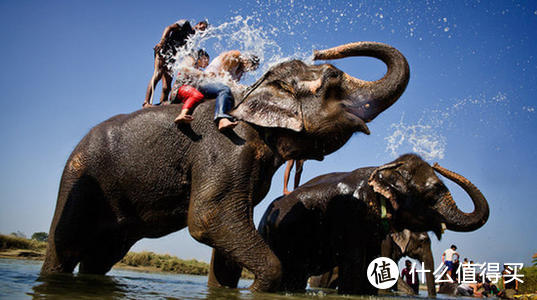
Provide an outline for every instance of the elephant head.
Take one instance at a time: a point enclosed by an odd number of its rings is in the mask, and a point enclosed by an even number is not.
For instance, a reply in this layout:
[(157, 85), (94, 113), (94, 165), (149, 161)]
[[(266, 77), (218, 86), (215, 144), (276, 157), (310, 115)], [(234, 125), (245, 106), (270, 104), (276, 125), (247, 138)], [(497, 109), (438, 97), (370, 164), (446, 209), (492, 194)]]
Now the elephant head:
[[(488, 204), (482, 193), (468, 180), (462, 176), (443, 168), (436, 164), (432, 167), (418, 156), (413, 154), (405, 154), (393, 162), (377, 168), (371, 175), (369, 179), (369, 185), (373, 187), (374, 191), (389, 199), (388, 203), (391, 209), (391, 223), (397, 231), (407, 228), (413, 231), (434, 231), (439, 239), (445, 228), (456, 231), (472, 231), (478, 229), (487, 221), (489, 214)], [(465, 213), (458, 208), (448, 189), (436, 175), (435, 171), (458, 184), (468, 193), (474, 204), (474, 211), (470, 213)]]
[(409, 78), (409, 66), (403, 55), (396, 49), (385, 44), (373, 42), (356, 42), (321, 51), (314, 51), (314, 60), (323, 60), (336, 59), (353, 56), (371, 56), (382, 60), (387, 66), (387, 72), (381, 79), (371, 82), (360, 80), (345, 73), (330, 64), (309, 65), (297, 60), (285, 62), (273, 67), (246, 92), (242, 100), (230, 113), (237, 118), (259, 126), (281, 129), (275, 135), (275, 145), (284, 159), (296, 159), (301, 158), (320, 159), (338, 149), (349, 139), (352, 134), (359, 131), (369, 135), (369, 130), (366, 123), (371, 121), (379, 114), (390, 106), (401, 96), (407, 85)]

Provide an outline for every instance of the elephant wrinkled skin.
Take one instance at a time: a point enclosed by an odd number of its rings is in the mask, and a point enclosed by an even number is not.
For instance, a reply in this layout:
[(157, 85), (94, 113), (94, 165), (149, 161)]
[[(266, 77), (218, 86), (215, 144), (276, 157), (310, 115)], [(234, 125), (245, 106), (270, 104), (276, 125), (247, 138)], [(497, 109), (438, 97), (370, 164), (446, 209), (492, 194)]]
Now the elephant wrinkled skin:
[[(290, 291), (305, 290), (308, 277), (322, 274), (338, 267), (338, 292), (344, 294), (376, 294), (376, 290), (368, 281), (366, 274), (369, 263), (381, 253), (381, 244), (390, 232), (399, 232), (407, 229), (418, 232), (433, 231), (440, 237), (444, 228), (460, 231), (474, 230), (482, 226), (488, 218), (489, 212), (487, 201), (478, 189), (465, 178), (437, 165), (431, 166), (415, 154), (407, 154), (384, 166), (361, 168), (351, 172), (331, 173), (319, 176), (302, 185), (287, 196), (278, 198), (270, 204), (260, 222), (258, 230), (282, 263), (282, 277), (280, 289)], [(458, 209), (448, 189), (436, 175), (435, 171), (454, 181), (468, 192), (476, 209), (471, 213), (464, 213)], [(384, 254), (387, 255), (395, 250), (384, 247)], [(386, 209), (385, 218), (381, 212)], [(426, 263), (432, 265), (432, 254), (431, 261)]]
[(275, 66), (246, 91), (233, 91), (238, 104), (230, 113), (242, 122), (232, 130), (221, 134), (213, 123), (214, 100), (204, 102), (197, 107), (191, 125), (176, 125), (173, 121), (180, 109), (178, 105), (148, 108), (128, 114), (116, 116), (94, 127), (76, 147), (68, 159), (62, 176), (56, 208), (50, 231), (46, 257), (41, 272), (71, 272), (79, 262), (79, 272), (104, 274), (123, 257), (134, 243), (143, 238), (158, 238), (186, 227), (195, 239), (214, 248), (209, 286), (237, 286), (238, 275), (233, 272), (244, 266), (256, 275), (251, 290), (270, 291), (277, 287), (281, 274), (281, 263), (255, 229), (252, 217), (253, 208), (268, 192), (272, 176), (279, 166), (289, 159), (320, 159), (343, 146), (355, 131), (369, 133), (366, 124), (398, 99), (406, 87), (409, 77), (408, 63), (400, 52), (388, 45), (372, 42), (359, 42), (315, 52), (317, 59), (333, 59), (348, 56), (373, 56), (387, 63), (388, 70), (384, 77), (374, 82), (366, 82), (350, 76), (329, 64), (309, 65), (297, 60), (285, 62)]

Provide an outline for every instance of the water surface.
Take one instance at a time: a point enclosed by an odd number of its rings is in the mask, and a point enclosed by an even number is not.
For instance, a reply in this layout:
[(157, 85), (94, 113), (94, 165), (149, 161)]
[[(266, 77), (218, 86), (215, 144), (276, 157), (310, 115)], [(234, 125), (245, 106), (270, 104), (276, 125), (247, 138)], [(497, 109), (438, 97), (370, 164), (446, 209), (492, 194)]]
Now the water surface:
[(104, 276), (100, 275), (63, 274), (40, 276), (39, 271), (43, 262), (27, 260), (0, 259), (0, 298), (5, 299), (51, 298), (58, 299), (88, 299), (92, 298), (109, 299), (242, 299), (255, 300), (274, 299), (284, 299), (288, 300), (301, 299), (387, 299), (405, 298), (410, 299), (407, 297), (339, 296), (332, 290), (309, 290), (304, 294), (287, 294), (251, 293), (246, 288), (251, 284), (252, 280), (240, 280), (239, 289), (207, 288), (207, 277), (179, 274), (149, 273), (126, 270), (114, 269)]

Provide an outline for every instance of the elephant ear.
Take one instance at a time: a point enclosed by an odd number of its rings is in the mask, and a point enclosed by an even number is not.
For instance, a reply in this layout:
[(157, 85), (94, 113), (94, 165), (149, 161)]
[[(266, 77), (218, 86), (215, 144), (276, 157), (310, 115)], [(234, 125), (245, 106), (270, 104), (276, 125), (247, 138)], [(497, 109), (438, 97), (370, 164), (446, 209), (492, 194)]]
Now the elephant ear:
[(304, 127), (300, 102), (295, 97), (296, 89), (294, 85), (280, 80), (276, 80), (258, 87), (254, 83), (254, 88), (246, 96), (229, 114), (240, 120), (255, 124), (264, 127), (277, 127), (289, 129), (298, 132), (302, 131)]
[(397, 162), (384, 165), (375, 169), (369, 178), (368, 183), (373, 189), (376, 192), (380, 194), (389, 200), (391, 204), (394, 209), (398, 209), (399, 205), (398, 205), (394, 191), (398, 191), (402, 193), (406, 193), (406, 183), (403, 177), (399, 173), (394, 171), (400, 166), (403, 165), (403, 162)]
[(410, 240), (411, 234), (410, 230), (406, 229), (403, 230), (403, 231), (390, 234), (395, 244), (398, 245), (402, 252), (404, 254), (408, 246)]

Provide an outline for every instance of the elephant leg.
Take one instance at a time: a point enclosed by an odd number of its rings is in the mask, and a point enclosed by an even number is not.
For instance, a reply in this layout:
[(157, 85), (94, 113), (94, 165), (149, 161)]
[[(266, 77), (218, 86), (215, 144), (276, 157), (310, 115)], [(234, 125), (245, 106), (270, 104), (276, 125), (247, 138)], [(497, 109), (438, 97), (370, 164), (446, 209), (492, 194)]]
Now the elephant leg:
[(43, 273), (72, 273), (74, 269), (79, 262), (81, 258), (81, 253), (80, 249), (75, 249), (71, 246), (64, 247), (63, 244), (59, 244), (54, 241), (54, 237), (49, 237), (50, 240), (47, 247), (47, 253), (41, 271)]
[[(209, 233), (207, 244), (211, 246), (240, 265), (245, 267), (255, 275), (254, 283), (249, 287), (253, 291), (273, 291), (278, 287), (281, 274), (281, 265), (279, 260), (255, 229), (253, 222), (247, 223), (245, 222), (229, 228), (227, 224), (221, 224), (217, 230)], [(213, 271), (216, 268), (212, 267)]]
[(369, 257), (362, 255), (344, 261), (338, 265), (339, 271), (339, 283), (338, 294), (364, 294), (373, 295), (377, 294), (377, 289), (369, 283), (367, 276), (367, 267), (374, 257)]
[(97, 243), (104, 243), (98, 247), (92, 247), (90, 252), (85, 255), (80, 262), (79, 271), (80, 273), (91, 274), (105, 274), (118, 262), (123, 258), (134, 243), (130, 242), (122, 243), (119, 241), (112, 242), (107, 236)]
[(306, 289), (308, 280), (308, 276), (302, 272), (297, 272), (293, 273), (287, 272), (283, 272), (283, 274), (281, 280), (281, 289), (285, 291), (294, 292), (298, 292), (303, 291)]
[(409, 295), (414, 295), (416, 294), (412, 288), (412, 287), (407, 284), (401, 277), (398, 277), (396, 287), (397, 287), (397, 291), (402, 292)]
[[(252, 217), (253, 209), (248, 196), (239, 196), (233, 191), (229, 191), (224, 199), (204, 201), (202, 199), (214, 199), (200, 193), (195, 194), (191, 200), (188, 216), (188, 226), (191, 236), (195, 239), (216, 249), (218, 256), (222, 255), (251, 271), (255, 276), (254, 282), (249, 288), (254, 291), (274, 291), (278, 286), (281, 275), (281, 263), (255, 228)], [(214, 262), (221, 264), (211, 268), (219, 272), (212, 278), (227, 278), (220, 274), (222, 260), (218, 257)], [(213, 189), (216, 194), (225, 189)], [(232, 197), (238, 197), (243, 200), (237, 201)], [(215, 284), (214, 280), (208, 284)]]
[(242, 267), (236, 263), (231, 259), (220, 251), (213, 249), (209, 273), (208, 280), (208, 285), (212, 287), (229, 287), (236, 288), (242, 272)]
[(54, 218), (52, 222), (47, 246), (46, 257), (41, 270), (42, 273), (72, 273), (77, 264), (79, 263), (84, 253), (85, 241), (90, 231), (91, 218), (87, 212), (92, 210), (89, 203), (97, 187), (92, 180), (86, 177), (79, 177), (75, 174), (69, 172), (65, 172), (61, 184), (56, 208)]
[(125, 256), (128, 251), (137, 240), (127, 235), (128, 231), (134, 231), (126, 228), (121, 228), (121, 226), (115, 222), (110, 221), (106, 222), (102, 221), (100, 225), (95, 225), (95, 234), (88, 238), (88, 245), (80, 263), (79, 270), (80, 273), (95, 274), (105, 274), (118, 262)]

